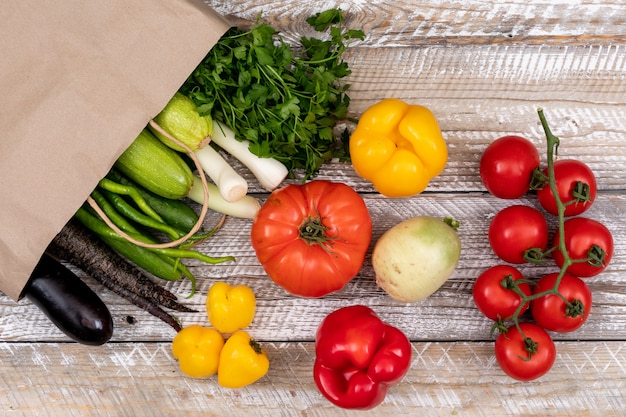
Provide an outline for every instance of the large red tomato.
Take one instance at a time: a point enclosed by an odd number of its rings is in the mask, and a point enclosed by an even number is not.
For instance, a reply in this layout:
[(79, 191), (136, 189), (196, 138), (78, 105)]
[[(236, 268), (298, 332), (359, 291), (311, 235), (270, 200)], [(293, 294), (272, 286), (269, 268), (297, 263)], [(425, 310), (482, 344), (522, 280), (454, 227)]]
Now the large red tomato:
[(251, 241), (257, 257), (272, 280), (292, 294), (304, 297), (320, 297), (343, 288), (360, 270), (371, 240), (372, 224), (369, 212), (361, 196), (346, 184), (320, 180), (314, 180), (301, 185), (291, 184), (272, 192), (257, 214), (251, 229)]
[[(555, 161), (554, 166), (555, 181), (557, 192), (562, 203), (566, 205), (564, 214), (566, 217), (578, 215), (586, 211), (593, 203), (596, 197), (597, 191), (597, 185), (595, 177), (593, 173), (589, 167), (581, 161), (569, 159)], [(543, 188), (537, 190), (538, 201), (545, 210), (554, 215), (558, 214), (557, 206), (554, 195), (549, 185), (546, 184)], [(547, 167), (543, 172), (548, 175)]]

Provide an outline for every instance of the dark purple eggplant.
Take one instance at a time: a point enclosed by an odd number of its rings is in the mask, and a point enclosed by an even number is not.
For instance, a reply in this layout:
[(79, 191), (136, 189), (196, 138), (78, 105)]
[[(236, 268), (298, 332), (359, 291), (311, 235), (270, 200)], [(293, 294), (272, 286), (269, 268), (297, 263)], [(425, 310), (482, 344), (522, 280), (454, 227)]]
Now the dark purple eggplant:
[(101, 345), (107, 342), (113, 334), (113, 321), (109, 310), (95, 292), (75, 274), (56, 259), (44, 253), (34, 270), (24, 290), (23, 295), (42, 310), (45, 315), (66, 335), (77, 342), (87, 345)]

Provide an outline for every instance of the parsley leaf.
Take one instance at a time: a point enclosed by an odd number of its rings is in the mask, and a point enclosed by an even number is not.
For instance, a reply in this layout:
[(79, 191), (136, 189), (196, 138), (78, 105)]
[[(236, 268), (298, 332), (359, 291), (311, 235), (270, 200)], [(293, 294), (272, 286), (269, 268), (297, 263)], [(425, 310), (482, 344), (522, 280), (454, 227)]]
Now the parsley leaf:
[(233, 27), (227, 31), (179, 89), (198, 105), (202, 114), (208, 114), (232, 128), (238, 140), (248, 140), (251, 151), (260, 157), (274, 157), (284, 164), (294, 178), (296, 169), (305, 172), (303, 181), (315, 176), (322, 165), (334, 158), (349, 160), (346, 136), (335, 138), (333, 128), (337, 122), (346, 117), (350, 101), (347, 92), (350, 86), (341, 81), (351, 73), (347, 63), (340, 58), (352, 41), (365, 39), (362, 31), (343, 28), (344, 13), (339, 9), (330, 9), (312, 16), (306, 20), (316, 31), (325, 33), (324, 38), (302, 37), (299, 45), (292, 46), (285, 42), (278, 31), (267, 24), (257, 21), (249, 31)]

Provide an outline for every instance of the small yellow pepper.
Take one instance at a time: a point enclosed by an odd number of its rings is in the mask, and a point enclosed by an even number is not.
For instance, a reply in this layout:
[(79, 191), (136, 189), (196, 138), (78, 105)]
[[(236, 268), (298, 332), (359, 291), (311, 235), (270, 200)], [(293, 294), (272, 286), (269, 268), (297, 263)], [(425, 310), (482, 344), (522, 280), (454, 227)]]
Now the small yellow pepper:
[(230, 333), (246, 327), (250, 325), (255, 315), (256, 301), (255, 295), (250, 287), (243, 285), (238, 285), (232, 286), (224, 282), (216, 282), (211, 287), (208, 293), (206, 301), (206, 309), (210, 323), (219, 331), (223, 333)]
[(191, 325), (180, 330), (174, 338), (172, 344), (172, 352), (174, 357), (178, 360), (181, 371), (188, 376), (196, 378), (207, 378), (217, 373), (220, 354), (225, 343), (222, 335), (215, 329), (199, 325)]
[(372, 182), (377, 191), (388, 197), (405, 197), (421, 193), (427, 186), (431, 179), (438, 175), (444, 168), (448, 158), (448, 150), (437, 121), (432, 112), (424, 106), (412, 104), (396, 99), (384, 99), (367, 109), (362, 115), (355, 130), (351, 135), (349, 145), (352, 164), (358, 175)]
[(269, 360), (267, 354), (255, 340), (253, 340), (249, 334), (243, 330), (238, 330), (229, 337), (224, 346), (220, 355), (218, 371), (218, 384), (227, 388), (239, 388), (251, 384), (264, 376), (268, 372), (269, 366)]

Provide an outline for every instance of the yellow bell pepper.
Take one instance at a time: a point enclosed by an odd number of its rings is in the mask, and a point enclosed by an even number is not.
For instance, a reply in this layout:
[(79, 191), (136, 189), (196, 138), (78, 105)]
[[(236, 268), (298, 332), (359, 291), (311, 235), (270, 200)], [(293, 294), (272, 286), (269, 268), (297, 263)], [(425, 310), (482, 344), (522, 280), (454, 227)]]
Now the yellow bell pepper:
[(215, 329), (199, 325), (191, 325), (180, 330), (174, 338), (172, 344), (172, 352), (174, 357), (178, 360), (181, 371), (188, 376), (196, 378), (207, 378), (215, 374), (218, 369), (220, 354), (225, 344), (223, 336)]
[(435, 116), (428, 108), (396, 99), (384, 99), (367, 109), (362, 115), (355, 130), (351, 135), (349, 144), (350, 154), (353, 166), (358, 175), (372, 182), (377, 191), (388, 197), (405, 197), (421, 193), (427, 186), (431, 179), (438, 175), (444, 168), (448, 158), (448, 150)]
[(222, 350), (220, 356), (218, 370), (218, 384), (227, 388), (239, 388), (250, 384), (265, 376), (269, 369), (269, 360), (267, 354), (261, 347), (248, 333), (243, 330), (238, 330), (229, 337)]
[(243, 285), (238, 285), (232, 286), (224, 282), (216, 282), (211, 287), (208, 293), (206, 301), (206, 310), (210, 323), (219, 331), (225, 333), (230, 333), (246, 327), (250, 325), (255, 315), (256, 301), (255, 295), (250, 287)]

